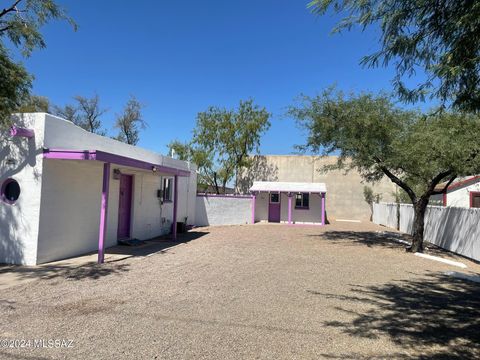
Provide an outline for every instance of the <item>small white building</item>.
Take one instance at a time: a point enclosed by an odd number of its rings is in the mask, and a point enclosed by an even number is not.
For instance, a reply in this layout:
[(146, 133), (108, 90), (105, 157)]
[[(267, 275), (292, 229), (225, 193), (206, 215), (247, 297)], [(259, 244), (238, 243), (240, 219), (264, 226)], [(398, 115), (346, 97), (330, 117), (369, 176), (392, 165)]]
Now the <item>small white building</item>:
[[(446, 193), (433, 195), (431, 198), (431, 203), (446, 206), (468, 208), (480, 208), (480, 176), (471, 176), (459, 179), (448, 186)], [(435, 189), (439, 191), (443, 190), (446, 184), (444, 183), (438, 185)]]
[(326, 199), (326, 185), (322, 183), (278, 182), (276, 181), (254, 181), (250, 191), (252, 195), (252, 223), (261, 222), (286, 223), (290, 225), (310, 224), (311, 225), (325, 225), (326, 221), (325, 201)]
[(194, 165), (88, 132), (63, 119), (43, 113), (15, 115), (14, 124), (9, 134), (2, 134), (0, 141), (0, 263), (33, 265), (71, 257), (99, 250), (99, 263), (103, 261), (105, 247), (116, 245), (119, 239), (135, 238), (143, 240), (170, 233), (176, 238), (177, 226), (171, 225), (180, 222), (194, 224), (196, 193), (196, 169)]

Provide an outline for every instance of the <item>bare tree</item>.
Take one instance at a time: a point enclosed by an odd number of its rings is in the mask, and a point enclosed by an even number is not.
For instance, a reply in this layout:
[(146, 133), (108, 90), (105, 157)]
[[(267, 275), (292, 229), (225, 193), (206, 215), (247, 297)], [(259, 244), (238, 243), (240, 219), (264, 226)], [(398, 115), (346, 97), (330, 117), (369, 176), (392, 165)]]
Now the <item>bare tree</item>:
[(145, 121), (142, 119), (142, 115), (141, 111), (144, 106), (133, 96), (131, 96), (121, 114), (117, 114), (115, 123), (114, 127), (119, 129), (119, 133), (116, 138), (118, 140), (132, 145), (136, 145), (139, 140), (139, 133), (141, 129), (145, 129), (147, 125)]
[(100, 107), (100, 99), (97, 93), (91, 98), (84, 97), (78, 95), (74, 97), (76, 104), (74, 105), (68, 104), (63, 107), (55, 107), (54, 110), (55, 114), (66, 119), (71, 121), (78, 126), (88, 131), (102, 136), (106, 135), (106, 131), (102, 127), (101, 116), (109, 110)]

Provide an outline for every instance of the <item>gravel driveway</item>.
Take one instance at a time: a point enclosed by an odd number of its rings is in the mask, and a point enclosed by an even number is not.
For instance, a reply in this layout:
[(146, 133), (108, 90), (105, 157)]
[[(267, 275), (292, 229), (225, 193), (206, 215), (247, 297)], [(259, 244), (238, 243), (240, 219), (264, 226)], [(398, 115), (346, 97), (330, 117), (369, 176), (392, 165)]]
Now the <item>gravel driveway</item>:
[[(324, 227), (289, 227), (281, 225), (254, 225), (201, 228), (182, 237), (183, 242), (147, 257), (137, 257), (69, 272), (8, 288), (0, 294), (0, 339), (25, 339), (42, 339), (41, 348), (0, 348), (0, 359), (125, 359), (363, 359), (399, 358), (446, 359), (480, 358), (480, 284), (452, 278), (444, 273), (448, 271), (480, 272), (479, 265), (446, 253), (441, 256), (457, 259), (469, 266), (464, 270), (404, 253), (403, 245), (390, 241), (379, 232), (386, 229), (370, 224), (335, 223)], [(65, 339), (64, 343), (49, 346), (48, 339)]]

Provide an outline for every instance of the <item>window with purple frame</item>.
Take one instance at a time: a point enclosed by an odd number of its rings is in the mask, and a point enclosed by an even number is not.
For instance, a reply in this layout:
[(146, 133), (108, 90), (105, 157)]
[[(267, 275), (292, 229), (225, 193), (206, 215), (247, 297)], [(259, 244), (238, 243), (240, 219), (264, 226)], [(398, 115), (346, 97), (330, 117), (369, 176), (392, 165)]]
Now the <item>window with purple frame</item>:
[(309, 209), (309, 193), (297, 193), (295, 197), (295, 208), (298, 209)]

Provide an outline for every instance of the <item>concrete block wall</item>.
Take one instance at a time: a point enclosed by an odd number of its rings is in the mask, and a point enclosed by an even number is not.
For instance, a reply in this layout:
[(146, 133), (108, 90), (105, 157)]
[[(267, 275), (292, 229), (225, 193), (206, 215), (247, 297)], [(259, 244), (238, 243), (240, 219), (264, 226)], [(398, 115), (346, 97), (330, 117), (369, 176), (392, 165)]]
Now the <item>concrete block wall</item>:
[(263, 155), (254, 157), (254, 165), (243, 173), (239, 182), (239, 191), (246, 193), (254, 181), (314, 182), (325, 183), (327, 188), (327, 203), (326, 208), (328, 219), (332, 220), (341, 219), (370, 221), (371, 212), (370, 207), (364, 200), (363, 189), (366, 184), (376, 192), (382, 195), (382, 201), (392, 201), (396, 187), (389, 179), (385, 178), (374, 184), (369, 184), (364, 181), (358, 172), (353, 170), (347, 173), (343, 170), (323, 171), (324, 166), (335, 164), (338, 158), (334, 156), (319, 157), (315, 156), (287, 155)]
[(235, 225), (251, 223), (252, 200), (250, 196), (221, 196), (209, 195), (207, 196), (199, 195), (196, 197), (195, 224), (199, 226), (226, 225)]

